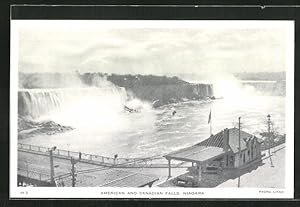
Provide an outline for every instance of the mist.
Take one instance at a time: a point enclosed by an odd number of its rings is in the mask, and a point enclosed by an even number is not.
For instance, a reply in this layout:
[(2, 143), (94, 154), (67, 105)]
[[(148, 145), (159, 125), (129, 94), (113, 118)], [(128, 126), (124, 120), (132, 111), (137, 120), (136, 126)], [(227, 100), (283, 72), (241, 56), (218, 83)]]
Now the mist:
[[(141, 113), (145, 113), (146, 117), (150, 120), (151, 112), (152, 108), (150, 104), (128, 95), (124, 88), (116, 86), (110, 82), (104, 77), (93, 76), (91, 85), (84, 84), (76, 74), (70, 76), (66, 75), (62, 78), (58, 79), (52, 79), (57, 76), (42, 76), (29, 77), (35, 81), (31, 82), (31, 86), (37, 87), (36, 83), (42, 88), (28, 89), (20, 89), (19, 92), (21, 92), (25, 103), (24, 103), (30, 112), (29, 116), (36, 121), (42, 121), (51, 120), (59, 124), (71, 126), (77, 128), (83, 128), (91, 130), (101, 127), (102, 132), (126, 130), (131, 124), (124, 109), (124, 105), (137, 109)], [(29, 81), (24, 79), (23, 82), (24, 83)], [(56, 88), (50, 88), (54, 84)]]

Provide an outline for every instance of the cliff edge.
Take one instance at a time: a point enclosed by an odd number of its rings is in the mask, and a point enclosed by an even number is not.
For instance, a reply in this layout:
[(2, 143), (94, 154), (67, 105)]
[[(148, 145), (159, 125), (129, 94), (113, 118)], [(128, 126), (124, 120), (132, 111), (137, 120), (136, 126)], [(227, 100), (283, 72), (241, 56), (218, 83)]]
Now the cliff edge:
[(168, 104), (175, 103), (187, 100), (199, 100), (204, 99), (208, 97), (213, 97), (213, 86), (210, 84), (193, 84), (180, 79), (177, 77), (156, 76), (152, 75), (115, 75), (117, 74), (106, 75), (98, 73), (86, 73), (82, 75), (82, 79), (85, 84), (91, 85), (96, 76), (107, 79), (110, 82), (117, 86), (125, 88), (129, 96), (135, 97), (140, 99), (146, 101), (153, 103), (153, 107), (157, 107)]

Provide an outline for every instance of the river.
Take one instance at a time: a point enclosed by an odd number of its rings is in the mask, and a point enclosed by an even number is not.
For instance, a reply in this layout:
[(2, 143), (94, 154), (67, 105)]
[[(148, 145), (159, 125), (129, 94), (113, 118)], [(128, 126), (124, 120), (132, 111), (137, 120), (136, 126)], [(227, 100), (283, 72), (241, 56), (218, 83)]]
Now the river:
[[(101, 155), (112, 157), (115, 153), (120, 157), (145, 157), (155, 155), (164, 154), (185, 147), (189, 146), (209, 137), (210, 133), (210, 127), (208, 120), (210, 110), (212, 115), (212, 133), (216, 133), (225, 128), (238, 127), (238, 117), (241, 116), (242, 129), (252, 134), (258, 135), (262, 131), (266, 131), (266, 118), (269, 113), (271, 115), (271, 119), (274, 123), (274, 128), (281, 133), (285, 133), (285, 97), (279, 96), (267, 96), (257, 93), (258, 94), (236, 93), (233, 91), (223, 98), (213, 100), (193, 101), (188, 101), (170, 105), (166, 105), (156, 109), (146, 106), (138, 113), (128, 113), (121, 110), (113, 111), (111, 107), (112, 104), (108, 102), (103, 105), (103, 101), (101, 101), (101, 111), (97, 102), (90, 101), (89, 97), (82, 97), (83, 103), (73, 110), (60, 114), (60, 118), (52, 115), (52, 119), (58, 123), (69, 120), (69, 125), (76, 126), (74, 130), (64, 133), (52, 135), (40, 135), (18, 141), (24, 143), (49, 147), (56, 146), (61, 149)], [(177, 111), (175, 115), (171, 115), (173, 111)], [(77, 121), (81, 123), (76, 125)]]

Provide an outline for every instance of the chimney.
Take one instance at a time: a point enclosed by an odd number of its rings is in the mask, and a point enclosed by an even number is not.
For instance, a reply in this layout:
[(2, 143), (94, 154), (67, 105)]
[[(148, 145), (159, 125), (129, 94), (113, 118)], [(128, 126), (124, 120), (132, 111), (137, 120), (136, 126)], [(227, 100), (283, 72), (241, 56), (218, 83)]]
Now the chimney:
[(225, 152), (227, 152), (229, 148), (229, 129), (227, 128), (225, 128), (223, 134), (223, 148)]

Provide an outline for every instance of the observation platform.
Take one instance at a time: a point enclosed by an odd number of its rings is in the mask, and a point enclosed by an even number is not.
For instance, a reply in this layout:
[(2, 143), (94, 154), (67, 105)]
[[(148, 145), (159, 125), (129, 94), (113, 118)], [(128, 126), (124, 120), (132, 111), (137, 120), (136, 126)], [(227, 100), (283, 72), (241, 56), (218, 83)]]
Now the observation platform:
[[(119, 159), (119, 160), (111, 158), (94, 155), (89, 155), (81, 153), (80, 154), (74, 152), (59, 150), (55, 150), (52, 155), (53, 161), (54, 176), (55, 184), (51, 183), (51, 169), (49, 149), (44, 147), (22, 144), (18, 144), (18, 183), (24, 183), (39, 186), (47, 186), (70, 187), (72, 186), (72, 175), (71, 170), (72, 166), (71, 161), (71, 157), (75, 157), (78, 161), (75, 165), (75, 187), (142, 187), (147, 186), (151, 187), (153, 183), (159, 180), (158, 176), (156, 175), (140, 173), (137, 166), (136, 170), (132, 169), (128, 171), (123, 169), (128, 165), (134, 163), (138, 164), (142, 160), (132, 159)], [(77, 156), (82, 156), (80, 161)]]

